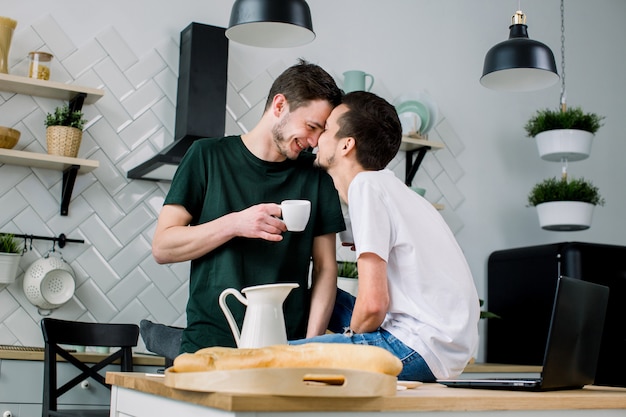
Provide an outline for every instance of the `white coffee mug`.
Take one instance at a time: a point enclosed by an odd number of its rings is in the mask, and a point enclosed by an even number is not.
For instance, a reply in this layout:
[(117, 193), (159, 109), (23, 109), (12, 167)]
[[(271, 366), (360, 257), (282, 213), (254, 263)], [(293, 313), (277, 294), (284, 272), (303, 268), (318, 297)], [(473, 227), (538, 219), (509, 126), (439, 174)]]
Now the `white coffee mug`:
[(311, 204), (309, 200), (284, 200), (281, 204), (282, 218), (287, 227), (287, 231), (298, 232), (303, 231), (306, 227), (310, 216)]

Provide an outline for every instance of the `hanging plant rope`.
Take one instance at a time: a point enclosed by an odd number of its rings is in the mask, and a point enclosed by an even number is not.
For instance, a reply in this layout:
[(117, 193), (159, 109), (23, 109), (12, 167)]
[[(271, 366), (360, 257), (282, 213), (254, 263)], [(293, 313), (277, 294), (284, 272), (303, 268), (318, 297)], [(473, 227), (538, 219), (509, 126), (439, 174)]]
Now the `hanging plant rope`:
[[(566, 100), (565, 73), (565, 34), (564, 11), (564, 0), (561, 0), (560, 6), (561, 22), (561, 91), (560, 98), (561, 112), (565, 113), (567, 109)], [(564, 158), (561, 160), (562, 164), (562, 180), (567, 182), (567, 158)]]
[(567, 108), (566, 103), (565, 73), (565, 34), (564, 11), (564, 0), (561, 0), (560, 10), (561, 16), (561, 95), (560, 97), (561, 111), (565, 112)]

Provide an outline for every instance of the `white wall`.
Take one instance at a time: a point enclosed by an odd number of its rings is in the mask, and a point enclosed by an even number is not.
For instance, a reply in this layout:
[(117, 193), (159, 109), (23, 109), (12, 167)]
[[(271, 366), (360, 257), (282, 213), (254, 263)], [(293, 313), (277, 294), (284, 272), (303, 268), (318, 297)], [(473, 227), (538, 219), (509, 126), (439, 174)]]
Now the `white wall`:
[[(626, 13), (626, 2), (618, 0), (568, 0), (565, 6), (567, 103), (606, 116), (605, 125), (597, 134), (589, 160), (569, 164), (571, 176), (590, 178), (600, 189), (607, 202), (605, 207), (596, 208), (592, 229), (580, 232), (547, 232), (539, 228), (534, 209), (526, 207), (526, 197), (533, 184), (546, 177), (560, 175), (560, 165), (539, 160), (534, 142), (524, 136), (523, 125), (536, 109), (558, 106), (560, 85), (539, 92), (508, 94), (485, 89), (478, 83), (485, 54), (490, 47), (506, 39), (511, 16), (519, 4), (513, 0), (392, 0), (347, 0), (337, 1), (309, 0), (317, 37), (310, 45), (289, 49), (258, 49), (230, 43), (231, 64), (254, 80), (262, 70), (280, 63), (290, 66), (299, 56), (320, 64), (341, 80), (342, 71), (361, 68), (377, 77), (372, 91), (390, 100), (407, 91), (427, 90), (437, 102), (448, 125), (458, 136), (464, 148), (454, 158), (463, 171), (456, 186), (463, 196), (463, 202), (448, 212), (457, 227), (457, 237), (468, 258), (480, 295), (486, 296), (486, 260), (493, 250), (563, 241), (580, 241), (624, 245), (626, 241), (626, 224), (621, 217), (626, 201), (622, 184), (625, 169), (621, 159), (626, 150), (619, 123), (626, 108), (626, 89), (623, 72), (626, 62), (626, 46), (618, 33)], [(227, 27), (232, 2), (221, 0), (182, 0), (175, 2), (159, 0), (59, 0), (55, 1), (31, 0), (24, 2), (0, 0), (1, 14), (19, 21), (16, 34), (48, 16), (58, 23), (74, 44), (80, 47), (113, 27), (136, 56), (142, 57), (169, 38), (177, 40), (179, 32), (192, 21)], [(556, 0), (527, 0), (520, 5), (527, 15), (530, 37), (545, 43), (554, 51), (560, 73), (560, 2)], [(14, 324), (37, 319), (31, 308), (24, 306), (15, 290), (0, 292), (0, 343), (36, 344), (34, 327), (24, 333)], [(111, 320), (139, 318), (117, 305)], [(76, 310), (76, 317), (100, 319), (88, 305)], [(168, 187), (151, 185), (152, 189), (145, 194), (161, 199)], [(173, 312), (184, 311), (184, 291), (179, 291)], [(155, 310), (146, 301), (143, 306), (146, 315), (155, 318)], [(8, 219), (0, 223), (2, 232), (16, 224)], [(128, 271), (117, 276), (118, 280), (137, 279)], [(143, 240), (149, 242), (152, 224), (143, 232)], [(149, 287), (158, 279), (143, 273)], [(79, 224), (64, 232), (83, 233)], [(56, 212), (41, 222), (55, 221), (57, 216)], [(40, 230), (20, 230), (24, 233), (42, 234)], [(166, 315), (164, 321), (176, 322), (172, 315)], [(181, 281), (185, 271), (177, 271), (176, 275)], [(130, 147), (130, 160), (138, 148)], [(16, 169), (3, 166), (5, 173)], [(154, 206), (147, 210), (156, 217)], [(95, 139), (95, 148), (104, 145)], [(107, 181), (96, 177), (95, 184)]]

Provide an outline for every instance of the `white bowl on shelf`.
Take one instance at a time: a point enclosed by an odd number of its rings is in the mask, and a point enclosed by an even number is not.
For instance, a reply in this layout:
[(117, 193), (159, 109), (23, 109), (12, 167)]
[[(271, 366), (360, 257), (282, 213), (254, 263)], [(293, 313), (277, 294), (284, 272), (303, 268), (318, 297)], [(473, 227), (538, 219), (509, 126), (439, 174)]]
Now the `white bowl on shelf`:
[[(397, 110), (401, 121), (406, 120), (410, 121), (410, 115), (418, 115), (421, 122), (419, 128), (416, 132), (425, 137), (431, 129), (435, 126), (438, 121), (439, 115), (439, 111), (438, 107), (430, 95), (423, 91), (418, 92), (411, 92), (405, 93), (396, 98), (393, 103)], [(410, 132), (405, 132), (405, 123), (403, 123), (403, 134), (407, 134)]]

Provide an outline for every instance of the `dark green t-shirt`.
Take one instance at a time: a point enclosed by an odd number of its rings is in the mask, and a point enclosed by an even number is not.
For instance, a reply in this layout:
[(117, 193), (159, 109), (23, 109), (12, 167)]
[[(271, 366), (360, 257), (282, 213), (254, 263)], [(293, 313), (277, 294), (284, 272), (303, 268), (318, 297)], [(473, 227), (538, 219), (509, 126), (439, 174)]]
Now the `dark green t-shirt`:
[[(191, 225), (206, 223), (229, 213), (239, 211), (260, 203), (278, 203), (286, 199), (308, 199), (312, 204), (310, 219), (304, 232), (285, 232), (281, 242), (271, 242), (261, 239), (235, 238), (202, 257), (192, 261), (187, 310), (187, 327), (183, 333), (181, 352), (194, 352), (200, 348), (212, 346), (235, 346), (235, 342), (225, 317), (218, 304), (218, 297), (225, 288), (232, 287), (240, 290), (249, 286), (282, 282), (295, 282), (301, 286), (291, 292), (284, 304), (287, 335), (290, 340), (305, 337), (310, 301), (308, 283), (309, 267), (314, 237), (344, 230), (345, 226), (337, 193), (329, 175), (318, 168), (313, 167), (314, 155), (303, 151), (296, 161), (268, 162), (258, 159), (246, 148), (238, 135), (222, 138), (199, 139), (193, 143), (179, 166), (164, 204), (181, 204), (192, 216)], [(227, 302), (237, 322), (242, 325), (245, 307), (233, 297), (228, 297)]]

